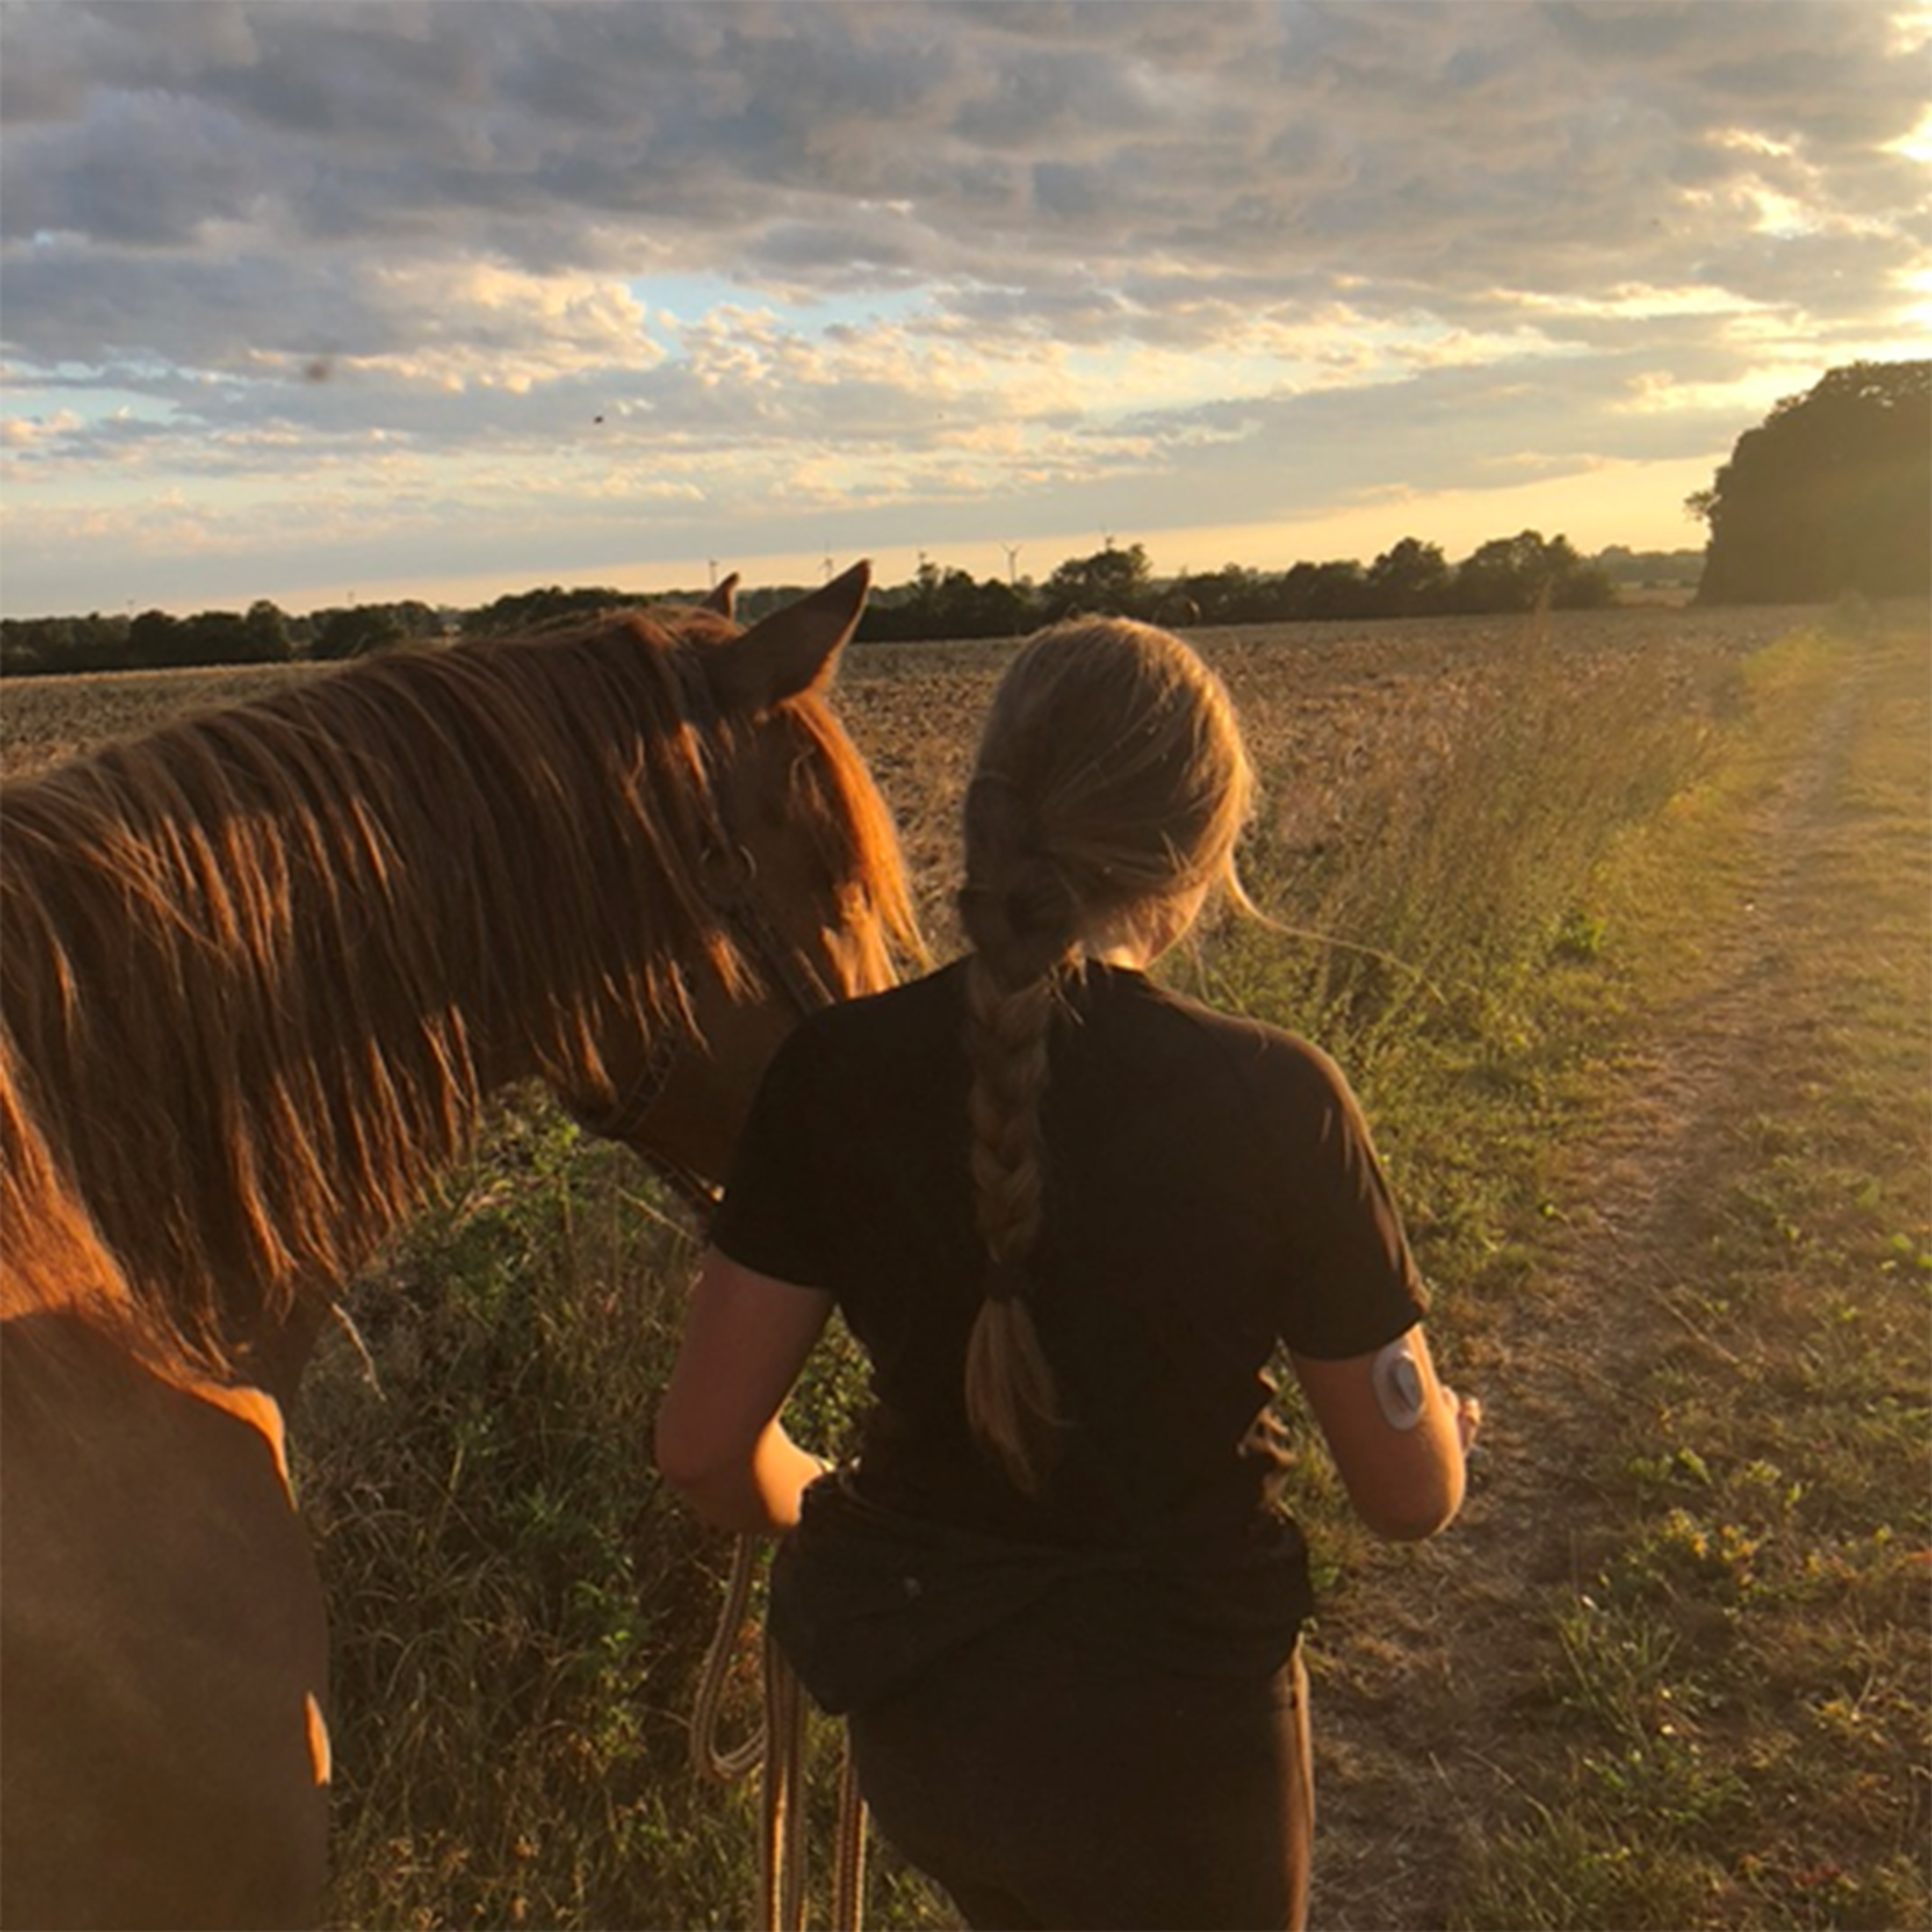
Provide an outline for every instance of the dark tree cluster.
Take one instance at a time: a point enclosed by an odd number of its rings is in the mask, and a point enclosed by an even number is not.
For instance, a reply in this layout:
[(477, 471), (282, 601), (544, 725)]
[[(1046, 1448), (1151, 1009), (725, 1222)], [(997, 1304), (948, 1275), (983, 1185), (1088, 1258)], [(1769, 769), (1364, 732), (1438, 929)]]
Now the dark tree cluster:
[(1037, 626), (1030, 584), (1020, 586), (994, 579), (980, 582), (966, 571), (923, 563), (910, 586), (877, 592), (869, 603), (857, 635), (865, 641), (1010, 637)]
[(1284, 573), (1265, 573), (1231, 563), (1216, 571), (1156, 580), (1143, 545), (1113, 546), (1062, 563), (1042, 584), (977, 582), (968, 573), (925, 566), (912, 585), (879, 592), (869, 606), (858, 636), (875, 640), (1012, 636), (1074, 614), (1124, 615), (1181, 626), (1530, 611), (1546, 603), (1559, 609), (1601, 608), (1616, 601), (1608, 574), (1579, 556), (1566, 538), (1528, 531), (1485, 544), (1459, 565), (1450, 565), (1439, 547), (1406, 537), (1366, 568), (1354, 560), (1298, 564)]
[(306, 643), (299, 654), (315, 660), (336, 660), (366, 655), (405, 643), (435, 640), (448, 635), (451, 626), (443, 613), (419, 601), (408, 600), (396, 603), (339, 607), (315, 611), (306, 623)]
[(1702, 548), (1664, 551), (1636, 551), (1624, 545), (1612, 545), (1597, 553), (1593, 560), (1618, 590), (1650, 590), (1695, 591), (1705, 566)]
[(287, 615), (270, 601), (259, 599), (243, 613), (214, 609), (181, 617), (157, 609), (125, 617), (102, 616), (0, 620), (0, 675), (28, 675), (65, 672), (170, 668), (351, 658), (409, 641), (439, 638), (450, 632), (448, 616), (418, 601), (328, 608), (301, 616)]
[(1763, 425), (1741, 436), (1710, 488), (1692, 495), (1686, 506), (1708, 523), (1710, 537), (1698, 601), (1708, 604), (1828, 602), (1849, 594), (1875, 598), (1932, 596), (1932, 360), (1889, 364), (1857, 363), (1831, 371), (1806, 393), (1781, 400)]
[(468, 636), (513, 636), (561, 621), (594, 615), (596, 611), (640, 602), (639, 597), (609, 588), (584, 588), (570, 589), (552, 586), (503, 595), (487, 605), (462, 615), (459, 628)]
[(129, 618), (95, 612), (83, 616), (0, 620), (0, 675), (22, 675), (49, 672), (84, 672), (121, 670), (129, 667)]

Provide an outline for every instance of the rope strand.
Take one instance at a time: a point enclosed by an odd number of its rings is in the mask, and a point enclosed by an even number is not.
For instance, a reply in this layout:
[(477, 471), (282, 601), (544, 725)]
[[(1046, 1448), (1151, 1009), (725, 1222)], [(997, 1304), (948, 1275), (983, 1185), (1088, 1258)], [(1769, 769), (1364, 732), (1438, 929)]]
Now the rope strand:
[[(803, 1690), (768, 1627), (761, 1636), (762, 1723), (750, 1736), (728, 1748), (721, 1742), (723, 1704), (754, 1586), (764, 1540), (747, 1534), (738, 1539), (723, 1605), (702, 1666), (691, 1724), (689, 1763), (699, 1777), (730, 1784), (764, 1766), (761, 1813), (759, 1924), (763, 1932), (804, 1932), (805, 1864), (804, 1764), (805, 1717)], [(866, 1815), (847, 1734), (842, 1750), (836, 1822), (832, 1932), (861, 1932), (866, 1852)]]

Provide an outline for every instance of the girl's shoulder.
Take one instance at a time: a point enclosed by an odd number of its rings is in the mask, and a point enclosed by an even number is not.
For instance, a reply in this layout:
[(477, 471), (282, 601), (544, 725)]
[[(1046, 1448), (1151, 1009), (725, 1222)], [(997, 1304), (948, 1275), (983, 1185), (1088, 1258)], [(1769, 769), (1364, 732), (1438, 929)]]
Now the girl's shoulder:
[(896, 1063), (905, 1056), (956, 1049), (963, 1021), (964, 1006), (962, 962), (956, 962), (882, 991), (834, 1003), (807, 1016), (782, 1046), (781, 1054), (823, 1063), (854, 1061)]
[(1137, 974), (1125, 974), (1110, 968), (1109, 974), (1128, 997), (1120, 1002), (1135, 1013), (1135, 1023), (1150, 1035), (1164, 1035), (1184, 1049), (1225, 1063), (1243, 1078), (1281, 1082), (1290, 1086), (1339, 1094), (1349, 1093), (1348, 1081), (1340, 1066), (1322, 1048), (1298, 1033), (1271, 1021), (1212, 1005)]

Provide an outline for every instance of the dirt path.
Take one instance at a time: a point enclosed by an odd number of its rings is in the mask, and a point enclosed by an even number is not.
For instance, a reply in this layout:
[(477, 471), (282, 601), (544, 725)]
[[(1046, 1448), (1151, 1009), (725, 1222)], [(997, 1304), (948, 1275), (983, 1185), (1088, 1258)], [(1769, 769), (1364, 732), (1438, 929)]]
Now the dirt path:
[(1817, 720), (1804, 756), (1760, 807), (1732, 918), (1709, 936), (1702, 985), (1618, 1075), (1602, 1131), (1569, 1167), (1564, 1234), (1539, 1272), (1476, 1349), (1450, 1345), (1459, 1381), (1482, 1395), (1489, 1417), (1463, 1517), (1446, 1535), (1381, 1568), (1323, 1620), (1315, 1654), (1319, 1823), (1312, 1923), (1328, 1932), (1390, 1932), (1441, 1927), (1473, 1853), (1505, 1821), (1521, 1819), (1539, 1792), (1539, 1726), (1561, 1666), (1551, 1610), (1592, 1575), (1607, 1523), (1590, 1473), (1637, 1373), (1685, 1336), (1664, 1298), (1678, 1283), (1719, 1140), (1712, 1129), (1744, 1106), (1763, 1045), (1793, 1018), (1786, 964), (1804, 940), (1790, 913), (1800, 880), (1830, 832), (1830, 778), (1857, 694), (1849, 685)]

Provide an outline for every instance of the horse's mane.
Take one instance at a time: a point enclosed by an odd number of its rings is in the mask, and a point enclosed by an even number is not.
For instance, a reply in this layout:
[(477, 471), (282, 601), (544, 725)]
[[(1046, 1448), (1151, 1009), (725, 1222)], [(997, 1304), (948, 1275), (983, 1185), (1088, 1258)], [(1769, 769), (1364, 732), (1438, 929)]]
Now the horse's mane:
[[(756, 977), (705, 894), (702, 868), (724, 838), (712, 781), (742, 724), (696, 728), (690, 699), (704, 648), (732, 634), (721, 618), (690, 610), (671, 630), (641, 612), (529, 638), (489, 640), (372, 660), (6, 784), (0, 854), (0, 1125), (9, 1172), (0, 1247), (0, 1313), (41, 1304), (52, 1285), (43, 1243), (61, 1225), (102, 1244), (135, 1308), (194, 1366), (232, 1369), (234, 1337), (340, 1285), (472, 1131), (505, 1028), (515, 1029), (525, 1062), (598, 1104), (616, 1098), (598, 1048), (599, 1015), (632, 1014), (647, 1030), (688, 1021), (691, 970), (704, 965), (734, 984)], [(855, 751), (822, 700), (808, 694), (766, 722), (794, 734), (789, 815), (816, 838), (846, 914), (882, 952), (916, 935), (891, 822)]]

